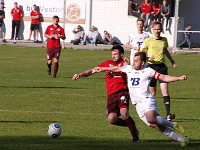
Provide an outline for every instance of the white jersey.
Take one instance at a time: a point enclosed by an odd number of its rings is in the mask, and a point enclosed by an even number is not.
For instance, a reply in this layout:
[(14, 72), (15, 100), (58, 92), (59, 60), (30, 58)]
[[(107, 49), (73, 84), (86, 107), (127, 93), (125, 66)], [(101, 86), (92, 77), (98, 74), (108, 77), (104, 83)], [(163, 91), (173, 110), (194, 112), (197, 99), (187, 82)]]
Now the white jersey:
[(154, 77), (156, 75), (156, 71), (148, 67), (149, 68), (144, 68), (141, 70), (135, 70), (132, 65), (127, 65), (122, 67), (122, 72), (126, 73), (128, 78), (128, 86), (131, 99), (133, 105), (134, 104), (141, 103), (145, 102), (147, 98), (154, 98), (150, 93), (148, 89), (150, 81), (151, 81), (152, 77)]
[[(136, 47), (140, 47), (143, 43), (145, 39), (149, 37), (149, 34), (146, 32), (142, 32), (142, 34), (137, 33), (139, 32), (135, 32), (129, 35), (129, 44), (132, 46)], [(130, 58), (131, 65), (133, 65), (133, 58), (135, 54), (137, 51), (135, 49), (131, 49), (131, 53)]]

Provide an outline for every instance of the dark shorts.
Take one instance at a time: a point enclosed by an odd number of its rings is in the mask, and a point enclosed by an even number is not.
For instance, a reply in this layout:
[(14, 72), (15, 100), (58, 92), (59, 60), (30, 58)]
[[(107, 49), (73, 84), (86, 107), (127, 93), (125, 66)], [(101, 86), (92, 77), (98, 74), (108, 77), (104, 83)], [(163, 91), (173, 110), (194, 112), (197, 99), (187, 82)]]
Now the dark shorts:
[[(168, 67), (163, 63), (161, 64), (148, 64), (148, 68), (149, 67), (153, 69), (157, 72), (165, 75), (168, 75)], [(157, 80), (154, 78), (152, 78), (152, 79), (149, 86), (152, 87), (156, 87)], [(160, 84), (161, 83), (166, 83), (166, 82), (158, 80)]]
[(39, 30), (39, 24), (31, 24), (30, 29), (31, 31), (38, 30)]
[(52, 49), (47, 49), (47, 60), (52, 60), (54, 58), (60, 59), (59, 58), (61, 52), (61, 48), (50, 48)]
[(116, 113), (119, 117), (120, 115), (120, 109), (123, 108), (127, 108), (128, 110), (129, 106), (129, 95), (128, 90), (124, 90), (126, 89), (122, 90), (121, 90), (115, 93), (111, 94), (107, 96), (107, 116), (110, 113)]

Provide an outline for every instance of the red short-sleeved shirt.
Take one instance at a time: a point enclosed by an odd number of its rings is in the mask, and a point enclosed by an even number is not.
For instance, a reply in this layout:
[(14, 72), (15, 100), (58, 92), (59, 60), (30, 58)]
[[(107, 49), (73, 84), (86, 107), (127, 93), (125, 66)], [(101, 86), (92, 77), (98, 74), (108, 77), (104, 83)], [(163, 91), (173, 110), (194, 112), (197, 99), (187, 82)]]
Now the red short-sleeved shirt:
[[(41, 16), (40, 15), (39, 11), (32, 11), (30, 14), (31, 18), (33, 16), (39, 16), (37, 15)], [(31, 24), (39, 24), (40, 20), (38, 17), (37, 19), (33, 19), (31, 20)]]
[[(111, 94), (123, 89), (127, 89), (126, 74), (121, 72), (116, 72), (106, 71), (106, 75), (105, 79), (106, 83), (106, 88), (107, 94)], [(112, 60), (108, 60), (104, 62), (103, 62), (97, 66), (102, 67), (119, 66), (124, 66), (124, 60), (117, 62), (113, 62)]]
[(151, 13), (152, 5), (150, 2), (148, 3), (143, 2), (141, 5), (141, 9), (142, 13), (147, 14)]
[(12, 16), (13, 14), (13, 20), (20, 20), (22, 15), (22, 10), (19, 8), (13, 8), (11, 11)]
[[(59, 34), (63, 37), (65, 37), (64, 29), (59, 25), (56, 27), (52, 24), (53, 25), (49, 25), (46, 30), (45, 33), (45, 34), (50, 35), (52, 35), (57, 36)], [(60, 48), (61, 46), (60, 42), (60, 38), (58, 37), (58, 39), (52, 39), (48, 38), (47, 41), (47, 48), (51, 49), (52, 48)]]
[(152, 5), (152, 9), (155, 14), (159, 12), (160, 8), (160, 4), (156, 5)]

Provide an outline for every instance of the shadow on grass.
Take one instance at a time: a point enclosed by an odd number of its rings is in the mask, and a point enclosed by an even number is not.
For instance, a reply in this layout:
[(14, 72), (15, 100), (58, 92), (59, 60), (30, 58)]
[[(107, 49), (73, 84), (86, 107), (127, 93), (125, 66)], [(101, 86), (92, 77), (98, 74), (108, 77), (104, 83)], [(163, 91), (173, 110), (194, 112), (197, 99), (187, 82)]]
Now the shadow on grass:
[[(39, 137), (25, 136), (17, 136), (15, 137), (8, 136), (4, 137), (0, 137), (0, 149), (3, 150), (26, 150), (24, 149), (31, 150), (161, 150), (159, 149), (166, 150), (175, 150), (182, 149), (179, 143), (163, 140), (142, 140), (138, 143), (133, 143), (124, 139), (121, 140), (111, 139), (90, 138), (86, 137), (61, 137), (57, 139), (52, 139), (48, 137), (44, 137), (40, 136)], [(183, 149), (185, 150), (189, 149), (191, 150), (195, 150), (200, 149), (200, 142), (196, 140), (192, 140), (190, 146)]]
[(31, 86), (33, 87), (29, 86), (0, 86), (0, 88), (24, 88), (37, 89), (41, 89), (39, 88), (46, 89), (87, 89), (89, 88), (84, 88), (72, 87), (58, 86), (51, 86), (53, 87), (48, 86), (44, 87), (46, 86)]
[(0, 121), (0, 123), (15, 123), (13, 124), (18, 123), (30, 124), (39, 123), (46, 123), (59, 122), (57, 121), (21, 121), (15, 120), (17, 121), (11, 121), (7, 120), (9, 121)]

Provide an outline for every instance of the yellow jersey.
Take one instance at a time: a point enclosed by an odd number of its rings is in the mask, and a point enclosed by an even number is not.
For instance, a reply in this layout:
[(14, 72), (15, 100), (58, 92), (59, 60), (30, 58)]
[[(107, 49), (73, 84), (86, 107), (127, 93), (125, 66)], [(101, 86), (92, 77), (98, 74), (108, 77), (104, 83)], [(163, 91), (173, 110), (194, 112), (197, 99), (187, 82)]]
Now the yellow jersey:
[(159, 38), (161, 39), (155, 39), (157, 38), (153, 36), (151, 37), (150, 37), (144, 40), (144, 42), (140, 49), (142, 51), (146, 51), (147, 55), (147, 57), (151, 57), (154, 56), (154, 60), (153, 61), (149, 61), (148, 64), (158, 64), (165, 63), (165, 59), (164, 48), (165, 50), (168, 46), (167, 38), (163, 37)]

